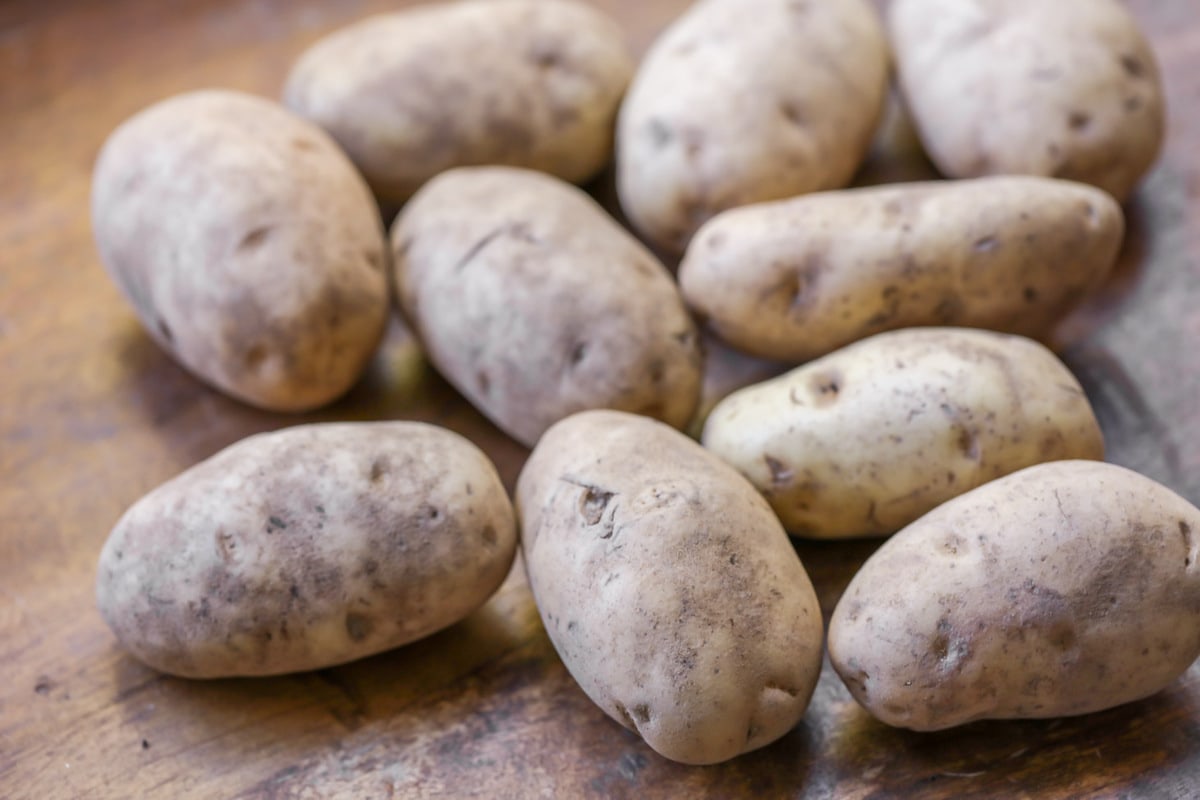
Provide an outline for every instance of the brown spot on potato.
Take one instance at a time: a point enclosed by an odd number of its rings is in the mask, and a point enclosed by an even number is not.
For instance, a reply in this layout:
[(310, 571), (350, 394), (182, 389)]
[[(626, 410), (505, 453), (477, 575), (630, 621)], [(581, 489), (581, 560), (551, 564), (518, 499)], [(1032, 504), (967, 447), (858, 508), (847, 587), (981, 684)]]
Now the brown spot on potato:
[(646, 724), (650, 722), (651, 715), (647, 704), (636, 704), (631, 710), (633, 719), (640, 724)]
[(291, 147), (297, 151), (306, 152), (313, 152), (319, 149), (318, 145), (314, 142), (304, 137), (293, 137), (290, 142)]
[(666, 147), (673, 138), (673, 134), (670, 128), (664, 123), (657, 119), (651, 119), (646, 125), (644, 129), (653, 146), (659, 149)]
[(994, 236), (990, 235), (981, 238), (975, 241), (971, 249), (978, 253), (985, 253), (995, 251), (999, 246), (999, 240)]
[(219, 528), (216, 533), (215, 540), (218, 553), (222, 561), (226, 563), (231, 563), (234, 559), (237, 545), (235, 537), (223, 528)]
[(481, 394), (486, 397), (490, 395), (491, 391), (491, 381), (489, 375), (486, 371), (481, 370), (476, 373), (476, 383)]
[(592, 486), (587, 486), (581, 497), (579, 510), (588, 525), (593, 526), (599, 523), (609, 503), (615, 494)]
[(797, 104), (786, 100), (779, 103), (778, 108), (781, 115), (787, 123), (801, 128), (805, 127), (806, 123), (801, 109)]
[(360, 642), (366, 639), (371, 633), (374, 627), (374, 621), (368, 616), (355, 612), (351, 612), (346, 614), (344, 622), (346, 632), (351, 641), (356, 642)]
[(173, 333), (170, 327), (162, 317), (156, 317), (156, 326), (160, 334), (167, 344), (173, 346), (174, 342), (174, 338)]
[(1132, 54), (1121, 54), (1120, 61), (1122, 67), (1128, 76), (1135, 79), (1139, 79), (1145, 76), (1145, 66), (1141, 60), (1136, 56)]
[(964, 426), (960, 426), (956, 442), (956, 446), (963, 456), (972, 461), (979, 461), (981, 456), (981, 447), (980, 438), (977, 431), (971, 428)]
[(246, 233), (238, 243), (237, 250), (240, 252), (256, 249), (262, 245), (269, 237), (273, 229), (273, 225), (263, 225), (255, 228)]
[(844, 387), (840, 371), (832, 369), (815, 374), (810, 381), (809, 388), (818, 407), (828, 406), (835, 403)]
[(375, 458), (370, 466), (369, 479), (372, 484), (377, 483), (386, 475), (390, 468), (390, 464), (385, 457)]
[(776, 487), (780, 487), (789, 483), (795, 475), (789, 467), (770, 455), (764, 455), (764, 460), (767, 466), (771, 476), (772, 484)]
[(489, 524), (481, 530), (481, 536), (485, 544), (490, 547), (495, 546), (498, 541), (498, 534), (496, 529), (493, 525)]
[(581, 342), (574, 345), (570, 352), (569, 361), (572, 368), (578, 367), (586, 357), (588, 349), (587, 342)]
[(1029, 303), (1035, 303), (1038, 299), (1038, 292), (1034, 287), (1026, 286), (1023, 290), (1022, 294), (1025, 301)]
[(1193, 539), (1193, 532), (1191, 527), (1186, 521), (1180, 520), (1178, 523), (1179, 532), (1183, 538), (1186, 555), (1184, 564), (1186, 569), (1192, 565), (1192, 559), (1191, 554), (1195, 546)]
[(1079, 111), (1071, 111), (1068, 116), (1068, 126), (1072, 131), (1081, 132), (1087, 129), (1090, 125), (1092, 120), (1090, 115), (1085, 112)]
[(1134, 113), (1138, 111), (1143, 107), (1144, 103), (1143, 99), (1139, 96), (1134, 95), (1126, 98), (1123, 104), (1123, 107), (1127, 113)]
[(363, 257), (370, 268), (374, 271), (382, 271), (384, 268), (384, 261), (381, 253), (373, 249), (363, 251)]

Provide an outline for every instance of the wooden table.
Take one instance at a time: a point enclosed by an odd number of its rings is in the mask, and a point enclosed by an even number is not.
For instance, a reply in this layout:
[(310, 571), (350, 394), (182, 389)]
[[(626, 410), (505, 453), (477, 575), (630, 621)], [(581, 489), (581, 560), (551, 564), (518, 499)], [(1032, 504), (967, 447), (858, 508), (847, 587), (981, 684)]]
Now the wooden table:
[[(0, 798), (628, 797), (1200, 797), (1200, 664), (1165, 692), (1142, 702), (1080, 719), (980, 724), (924, 736), (886, 728), (859, 710), (827, 665), (804, 723), (771, 747), (718, 767), (690, 768), (666, 762), (592, 706), (559, 663), (542, 629), (519, 565), (496, 598), (464, 622), (421, 643), (341, 668), (277, 679), (194, 682), (160, 676), (123, 654), (93, 608), (94, 569), (101, 544), (123, 508), (159, 482), (249, 433), (317, 419), (430, 419), (469, 435), (493, 456), (510, 487), (526, 454), (472, 411), (425, 365), (410, 339), (397, 326), (362, 384), (343, 401), (319, 414), (293, 418), (255, 411), (216, 395), (183, 372), (150, 342), (100, 267), (90, 235), (87, 205), (91, 164), (106, 133), (136, 109), (175, 92), (217, 84), (276, 96), (290, 60), (321, 33), (369, 12), (403, 3), (374, 0), (0, 0)], [(1120, 270), (1102, 297), (1065, 325), (1059, 343), (1093, 399), (1108, 438), (1111, 460), (1139, 469), (1200, 502), (1200, 9), (1193, 0), (1135, 0), (1131, 5), (1158, 49), (1171, 99), (1171, 134), (1165, 154), (1128, 208), (1131, 230)], [(798, 544), (828, 613), (851, 574), (876, 544)], [(686, 0), (603, 0), (641, 51)], [(717, 351), (712, 385), (756, 375), (763, 367)]]

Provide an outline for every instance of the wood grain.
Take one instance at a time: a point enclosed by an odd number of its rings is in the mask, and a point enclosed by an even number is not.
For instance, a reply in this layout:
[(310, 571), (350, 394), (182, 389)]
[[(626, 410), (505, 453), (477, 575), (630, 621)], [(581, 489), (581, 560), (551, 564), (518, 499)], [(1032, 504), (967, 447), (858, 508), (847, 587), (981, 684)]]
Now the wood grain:
[[(398, 323), (363, 381), (344, 401), (318, 414), (289, 418), (248, 409), (209, 391), (177, 367), (149, 341), (105, 275), (94, 252), (87, 213), (91, 165), (106, 134), (128, 114), (169, 94), (204, 86), (226, 86), (276, 96), (290, 61), (320, 34), (347, 21), (399, 3), (379, 0), (107, 0), (6, 0), (0, 4), (0, 668), (0, 798), (629, 797), (1117, 797), (1190, 798), (1200, 796), (1200, 665), (1155, 698), (1080, 719), (984, 724), (923, 736), (876, 724), (855, 705), (827, 665), (805, 722), (773, 746), (721, 766), (691, 769), (661, 759), (590, 704), (559, 663), (543, 632), (519, 566), (493, 601), (464, 622), (425, 641), (345, 667), (279, 679), (194, 682), (160, 676), (121, 653), (93, 607), (94, 566), (107, 531), (128, 504), (166, 478), (247, 434), (311, 420), (413, 418), (435, 421), (468, 435), (492, 454), (510, 488), (527, 453), (486, 423), (432, 372)], [(1114, 461), (1134, 467), (1200, 502), (1200, 53), (1200, 17), (1193, 0), (1136, 0), (1130, 4), (1154, 42), (1166, 75), (1172, 116), (1169, 146), (1128, 209), (1132, 225), (1120, 271), (1102, 296), (1063, 326), (1059, 343), (1097, 406)], [(798, 544), (827, 613), (874, 543)], [(596, 0), (623, 23), (638, 51), (687, 4), (686, 0)], [(773, 369), (715, 348), (712, 389), (747, 380)], [(865, 180), (921, 174), (913, 154), (888, 162), (886, 147)]]

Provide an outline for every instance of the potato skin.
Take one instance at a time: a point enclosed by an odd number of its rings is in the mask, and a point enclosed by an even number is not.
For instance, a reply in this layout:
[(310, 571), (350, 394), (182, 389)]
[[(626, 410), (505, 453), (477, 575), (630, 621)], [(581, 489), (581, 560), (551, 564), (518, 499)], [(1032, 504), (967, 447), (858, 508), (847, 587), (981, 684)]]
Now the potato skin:
[(652, 45), (634, 79), (618, 116), (617, 185), (621, 206), (631, 223), (654, 245), (669, 252), (680, 253), (698, 227), (714, 214), (733, 207), (815, 191), (834, 189), (848, 184), (865, 155), (885, 104), (888, 78), (888, 50), (881, 22), (865, 0), (700, 0)]
[(943, 174), (956, 179), (1009, 172), (1057, 177), (1094, 184), (1123, 201), (1157, 157), (1165, 135), (1166, 119), (1164, 92), (1154, 54), (1128, 10), (1118, 0), (1073, 0), (1069, 3), (1040, 0), (896, 0), (890, 6), (889, 31), (896, 56), (899, 84), (929, 155)]
[(92, 197), (93, 226), (102, 261), (132, 304), (148, 335), (198, 378), (242, 402), (275, 411), (304, 411), (327, 404), (346, 392), (359, 377), (380, 340), (388, 311), (385, 237), (377, 207), (358, 173), (327, 135), (272, 102), (237, 92), (210, 90), (179, 95), (151, 106), (125, 122), (109, 137), (96, 163)]
[(1043, 461), (1104, 458), (1103, 436), (1084, 392), (1070, 371), (1048, 349), (1029, 339), (983, 331), (947, 328), (899, 330), (871, 337), (769, 381), (739, 391), (722, 400), (710, 414), (703, 432), (703, 445), (739, 470), (762, 492), (789, 532), (812, 538), (844, 538), (892, 533), (949, 499), (1003, 475)]
[(651, 419), (613, 411), (592, 411), (575, 415), (553, 426), (540, 441), (519, 477), (516, 496), (526, 570), (544, 625), (565, 665), (589, 697), (616, 721), (641, 735), (650, 747), (667, 758), (689, 764), (718, 763), (770, 743), (794, 727), (806, 709), (821, 669), (822, 617), (812, 585), (781, 527), (759, 495), (738, 474), (685, 436)]
[(285, 105), (328, 130), (359, 167), (378, 196), (389, 202), (403, 202), (432, 176), (456, 166), (498, 164), (538, 169), (572, 182), (584, 182), (600, 171), (611, 160), (616, 110), (635, 68), (619, 26), (597, 9), (585, 3), (566, 0), (466, 0), (462, 2), (421, 6), (368, 18), (325, 37), (304, 53), (293, 67), (284, 90)]
[(698, 403), (702, 377), (702, 357), (696, 328), (668, 271), (581, 190), (541, 173), (504, 167), (454, 169), (432, 180), (405, 208), (391, 231), (398, 302), (438, 370), (477, 408), (513, 438), (531, 447), (549, 425), (575, 412), (592, 408), (612, 408), (646, 414), (680, 428), (688, 423)]
[(828, 647), (832, 664), (860, 704), (884, 723), (919, 730), (938, 730), (980, 719), (1042, 718), (1090, 713), (1153, 695), (1185, 672), (1200, 652), (1200, 511), (1170, 490), (1129, 470), (1102, 462), (1064, 461), (1030, 467), (950, 501), (894, 536), (868, 560), (847, 588), (831, 619)]
[(514, 557), (517, 537), (512, 506), (491, 462), (474, 444), (449, 431), (417, 422), (321, 424), (295, 427), (244, 439), (150, 492), (127, 511), (110, 534), (100, 557), (97, 587), (98, 609), (123, 646), (141, 661), (163, 672), (194, 678), (269, 675), (322, 668), (371, 655), (419, 639), (456, 622), (484, 603), (503, 581)]
[(993, 177), (971, 181), (918, 183), (823, 193), (729, 211), (712, 220), (697, 235), (680, 265), (679, 280), (685, 299), (721, 339), (752, 355), (794, 362), (815, 358), (869, 335), (898, 328), (937, 325), (985, 328), (1037, 338), (1046, 337), (1069, 310), (1102, 284), (1115, 263), (1125, 229), (1120, 207), (1105, 193), (1079, 183), (1032, 177)]

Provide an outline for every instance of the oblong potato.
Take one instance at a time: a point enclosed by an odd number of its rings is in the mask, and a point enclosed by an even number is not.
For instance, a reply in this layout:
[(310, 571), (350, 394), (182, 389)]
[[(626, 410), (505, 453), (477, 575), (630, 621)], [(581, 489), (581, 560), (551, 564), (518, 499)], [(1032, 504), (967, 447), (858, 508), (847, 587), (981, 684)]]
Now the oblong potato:
[(822, 617), (811, 582), (781, 527), (761, 497), (738, 474), (684, 435), (647, 418), (611, 411), (591, 411), (572, 416), (551, 428), (538, 444), (519, 477), (516, 496), (526, 570), (545, 627), (565, 665), (589, 697), (612, 718), (643, 737), (649, 746), (669, 759), (691, 764), (716, 763), (768, 744), (788, 732), (804, 714), (821, 669)]
[(1004, 475), (1044, 461), (1104, 458), (1103, 436), (1084, 392), (1070, 371), (1048, 349), (1029, 339), (983, 331), (946, 328), (904, 329), (871, 337), (766, 382), (733, 393), (713, 408), (703, 431), (703, 445), (735, 467), (762, 492), (789, 531), (815, 539), (891, 534), (949, 499)]
[(744, 352), (794, 363), (817, 357), (872, 334), (904, 327), (940, 325), (986, 328), (1038, 338), (1046, 337), (1063, 316), (1103, 282), (1115, 263), (1125, 228), (1121, 209), (1106, 193), (1079, 183), (1032, 177), (996, 177), (969, 181), (918, 183), (823, 193), (729, 211), (712, 220), (696, 236), (680, 266), (679, 281), (686, 300), (718, 336)]
[(1101, 462), (1065, 461), (1035, 466), (988, 484), (943, 505), (887, 541), (860, 569), (832, 614), (828, 644), (831, 662), (858, 702), (882, 722), (917, 730), (937, 730), (981, 719), (1042, 718), (1090, 713), (1149, 696), (1178, 678), (1200, 654), (1200, 510), (1166, 488), (1130, 470)]
[(396, 288), (400, 305), (437, 369), (477, 408), (510, 435), (530, 447), (548, 426), (574, 412), (592, 408), (612, 408), (642, 413), (683, 428), (698, 405), (702, 374), (698, 334), (668, 271), (581, 190), (544, 174), (507, 167), (455, 169), (432, 180), (404, 209), (392, 228)]
[(97, 585), (98, 609), (123, 646), (140, 660), (161, 671), (192, 678), (267, 675), (322, 668), (371, 655), (419, 639), (456, 622), (484, 603), (504, 580), (516, 552), (514, 510), (493, 465), (474, 444), (449, 431), (414, 421), (299, 426), (242, 440), (155, 489), (133, 505), (115, 526), (101, 552)]
[(96, 164), (92, 194), (93, 226), (102, 261), (132, 304), (148, 334), (194, 375), (223, 392), (252, 405), (276, 411), (303, 411), (327, 404), (346, 392), (361, 374), (381, 338), (388, 311), (385, 232), (375, 202), (353, 166), (324, 132), (267, 100), (232, 91), (210, 90), (181, 95), (155, 104), (122, 124), (107, 140)]
[(285, 105), (328, 130), (356, 163), (380, 199), (403, 202), (432, 176), (456, 166), (502, 164), (538, 169), (573, 182), (584, 182), (602, 169), (612, 157), (614, 118), (635, 66), (619, 27), (590, 4), (565, 0), (465, 0), (461, 2), (421, 6), (371, 17), (328, 35), (305, 52), (291, 70), (284, 92)]
[(656, 246), (680, 253), (696, 229), (712, 215), (732, 207), (847, 185), (866, 154), (886, 100), (889, 56), (882, 26), (870, 4), (861, 0), (704, 0), (696, 3), (654, 43), (633, 80), (618, 117), (617, 184), (620, 203), (630, 222)]
[(1156, 158), (1165, 136), (1166, 118), (1164, 92), (1154, 54), (1128, 10), (1117, 0), (895, 0), (890, 7), (889, 26), (900, 86), (928, 154), (943, 174), (956, 178), (1013, 173), (1059, 177), (1094, 184), (1123, 201)]

